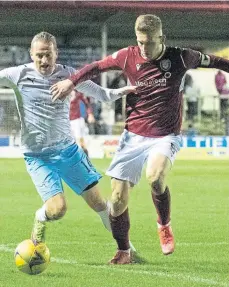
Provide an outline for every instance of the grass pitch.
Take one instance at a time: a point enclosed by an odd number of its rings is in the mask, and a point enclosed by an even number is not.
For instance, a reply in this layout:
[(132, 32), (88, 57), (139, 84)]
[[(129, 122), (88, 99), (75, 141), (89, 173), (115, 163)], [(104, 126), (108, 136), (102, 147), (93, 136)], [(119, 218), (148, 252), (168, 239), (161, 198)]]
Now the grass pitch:
[[(65, 191), (68, 204), (68, 212), (62, 220), (48, 224), (47, 232), (47, 244), (51, 252), (52, 261), (45, 272), (36, 276), (29, 276), (18, 271), (14, 263), (13, 252), (18, 243), (30, 237), (35, 211), (40, 207), (42, 203), (26, 170), (22, 159), (0, 159), (1, 186), (0, 201), (0, 287), (31, 287), (61, 286), (70, 287), (166, 287), (197, 287), (206, 286), (225, 287), (229, 286), (229, 204), (228, 200), (229, 182), (229, 163), (225, 161), (177, 161), (169, 177), (169, 184), (172, 196), (172, 224), (176, 242), (176, 249), (174, 254), (166, 257), (161, 252), (156, 230), (156, 213), (152, 203), (150, 192), (144, 174), (141, 181), (132, 192), (130, 200), (131, 233), (131, 239), (140, 254), (144, 259), (142, 263), (128, 266), (108, 266), (107, 261), (115, 254), (116, 246), (110, 234), (103, 227), (98, 216), (86, 206), (84, 201), (65, 186)], [(110, 180), (105, 175), (99, 184), (105, 197), (109, 197), (110, 191)], [(99, 171), (103, 173), (109, 164), (109, 160), (92, 160)]]

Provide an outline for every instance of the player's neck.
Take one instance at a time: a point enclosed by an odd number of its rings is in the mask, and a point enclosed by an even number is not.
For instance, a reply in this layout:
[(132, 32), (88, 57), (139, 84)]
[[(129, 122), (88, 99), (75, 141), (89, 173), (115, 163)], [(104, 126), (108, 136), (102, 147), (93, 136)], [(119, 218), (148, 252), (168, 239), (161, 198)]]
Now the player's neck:
[(160, 47), (160, 48), (156, 54), (151, 58), (147, 58), (142, 55), (141, 55), (144, 59), (148, 61), (152, 61), (161, 59), (165, 52), (166, 48), (166, 47), (163, 43)]
[(154, 56), (151, 60), (157, 60), (161, 59), (165, 52), (166, 47), (163, 43), (161, 46), (161, 48), (158, 52), (156, 56), (155, 54), (155, 58)]

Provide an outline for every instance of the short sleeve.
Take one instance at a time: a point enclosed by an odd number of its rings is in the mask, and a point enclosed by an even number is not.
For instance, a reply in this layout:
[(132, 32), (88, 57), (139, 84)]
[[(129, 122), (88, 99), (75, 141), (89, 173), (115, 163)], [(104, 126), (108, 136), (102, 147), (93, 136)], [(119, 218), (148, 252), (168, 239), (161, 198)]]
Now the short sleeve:
[(200, 66), (201, 60), (201, 52), (195, 50), (189, 49), (183, 49), (181, 55), (184, 65), (187, 70), (190, 69), (194, 69)]
[(17, 86), (17, 84), (20, 78), (21, 70), (20, 66), (18, 67), (13, 67), (4, 69), (0, 71), (0, 85), (3, 86), (10, 87)]

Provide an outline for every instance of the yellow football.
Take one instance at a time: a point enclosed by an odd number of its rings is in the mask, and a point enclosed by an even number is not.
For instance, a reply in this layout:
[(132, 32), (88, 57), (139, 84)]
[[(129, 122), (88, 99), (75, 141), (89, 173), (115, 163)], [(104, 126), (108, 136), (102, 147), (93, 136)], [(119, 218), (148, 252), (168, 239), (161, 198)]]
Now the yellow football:
[(40, 273), (44, 271), (47, 267), (50, 261), (50, 252), (48, 248), (45, 243), (40, 243), (36, 245), (35, 246), (33, 242), (31, 239), (27, 239), (18, 244), (14, 254), (16, 266), (20, 271), (30, 275), (35, 275)]

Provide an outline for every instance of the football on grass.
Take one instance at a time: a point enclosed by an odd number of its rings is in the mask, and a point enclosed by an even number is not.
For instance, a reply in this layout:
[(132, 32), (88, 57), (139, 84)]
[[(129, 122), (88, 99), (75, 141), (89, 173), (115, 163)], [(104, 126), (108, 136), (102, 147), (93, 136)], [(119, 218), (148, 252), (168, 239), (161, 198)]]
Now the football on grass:
[(44, 271), (47, 267), (50, 261), (50, 253), (48, 248), (45, 243), (40, 243), (36, 245), (34, 245), (33, 241), (29, 239), (27, 239), (18, 244), (14, 254), (16, 266), (20, 271), (30, 275), (35, 275), (40, 273)]

